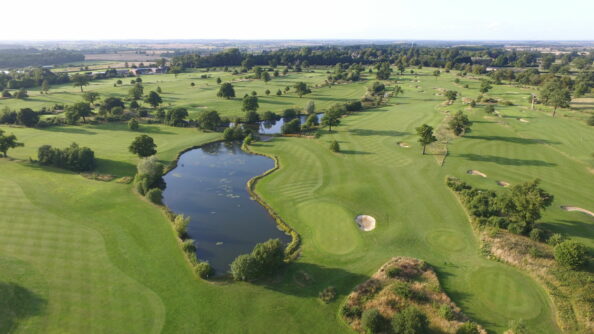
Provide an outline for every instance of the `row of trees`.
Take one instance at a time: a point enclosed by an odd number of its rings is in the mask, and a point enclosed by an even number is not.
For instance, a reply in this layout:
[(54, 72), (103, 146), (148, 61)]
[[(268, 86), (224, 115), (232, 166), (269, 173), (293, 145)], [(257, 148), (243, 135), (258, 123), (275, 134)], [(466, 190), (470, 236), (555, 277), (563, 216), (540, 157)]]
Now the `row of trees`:
[(95, 158), (94, 153), (89, 147), (80, 147), (78, 144), (74, 143), (68, 147), (63, 149), (55, 148), (49, 145), (44, 145), (38, 148), (38, 159), (41, 164), (48, 165), (80, 172), (92, 170), (95, 166)]

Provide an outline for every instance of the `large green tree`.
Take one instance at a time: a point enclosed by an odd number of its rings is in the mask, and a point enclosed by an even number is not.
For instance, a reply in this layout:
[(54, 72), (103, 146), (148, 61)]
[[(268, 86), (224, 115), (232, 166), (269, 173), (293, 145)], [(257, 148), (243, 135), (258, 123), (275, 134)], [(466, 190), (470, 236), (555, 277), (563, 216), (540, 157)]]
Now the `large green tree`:
[(465, 134), (465, 133), (469, 128), (472, 123), (468, 118), (462, 111), (458, 111), (448, 122), (448, 124), (449, 128), (453, 131), (456, 136), (460, 136)]
[(242, 105), (242, 110), (247, 112), (248, 111), (256, 111), (259, 107), (258, 100), (257, 96), (246, 96), (243, 98)]
[(157, 145), (154, 142), (153, 138), (147, 135), (141, 135), (136, 137), (129, 147), (129, 152), (136, 154), (140, 157), (147, 157), (156, 154), (156, 149)]
[(4, 130), (0, 129), (0, 152), (2, 152), (4, 157), (7, 157), (7, 153), (9, 149), (24, 146), (24, 144), (22, 143), (17, 142), (17, 138), (14, 134), (10, 134), (10, 135), (5, 134)]
[(300, 98), (304, 95), (311, 93), (311, 90), (305, 82), (299, 82), (295, 84), (294, 87), (296, 93)]
[(423, 145), (423, 149), (422, 154), (424, 155), (426, 152), (426, 146), (438, 140), (437, 139), (434, 135), (433, 132), (433, 127), (430, 126), (426, 124), (424, 124), (420, 127), (416, 128), (417, 135), (419, 136), (419, 142)]
[(154, 91), (151, 91), (148, 95), (145, 100), (146, 103), (148, 103), (154, 108), (158, 107), (162, 102), (162, 99), (159, 94)]
[(568, 108), (571, 101), (571, 94), (569, 89), (559, 80), (555, 79), (547, 82), (541, 87), (540, 92), (540, 97), (544, 104), (549, 105), (554, 107), (552, 116), (555, 117), (557, 108)]
[(324, 115), (321, 120), (322, 126), (326, 126), (329, 128), (329, 132), (332, 132), (332, 126), (338, 126), (340, 123), (340, 119), (342, 115), (338, 109), (329, 109)]
[(235, 97), (235, 92), (234, 88), (232, 84), (227, 82), (222, 84), (221, 85), (217, 94), (218, 97), (223, 97), (221, 98), (229, 99)]
[(502, 213), (509, 218), (511, 222), (519, 225), (521, 232), (528, 232), (537, 220), (541, 218), (542, 211), (551, 205), (554, 199), (553, 195), (548, 193), (540, 187), (540, 180), (536, 179), (534, 181), (526, 182), (512, 186), (509, 192), (503, 196), (500, 201), (501, 209)]
[(88, 76), (84, 74), (80, 74), (79, 73), (75, 74), (70, 77), (70, 81), (72, 82), (74, 87), (80, 87), (81, 92), (83, 92), (83, 86), (85, 86), (89, 85), (90, 80)]
[(211, 110), (202, 110), (198, 115), (197, 122), (198, 120), (198, 125), (201, 129), (216, 130), (216, 128), (220, 125), (221, 121), (221, 119), (217, 111)]

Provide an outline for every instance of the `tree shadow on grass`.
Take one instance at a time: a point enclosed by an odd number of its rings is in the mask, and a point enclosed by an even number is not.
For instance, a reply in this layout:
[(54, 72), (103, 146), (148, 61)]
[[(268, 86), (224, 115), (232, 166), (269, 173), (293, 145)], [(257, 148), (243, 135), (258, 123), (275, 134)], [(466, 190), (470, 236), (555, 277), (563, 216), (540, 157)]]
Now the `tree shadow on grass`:
[(500, 141), (512, 143), (523, 144), (560, 144), (560, 142), (547, 140), (548, 139), (535, 139), (515, 137), (497, 136), (465, 136), (465, 138), (470, 139), (477, 139), (491, 141)]
[(97, 134), (96, 132), (87, 130), (87, 129), (81, 127), (71, 126), (58, 126), (54, 127), (44, 128), (41, 130), (51, 132), (59, 132), (75, 134), (93, 135)]
[(161, 127), (155, 125), (151, 125), (141, 124), (138, 130), (133, 131), (128, 128), (127, 124), (121, 123), (112, 123), (116, 126), (92, 125), (88, 127), (90, 128), (99, 130), (118, 131), (123, 131), (133, 133), (166, 134), (176, 134), (173, 132), (165, 130)]
[(353, 129), (348, 131), (353, 135), (362, 136), (402, 136), (410, 134), (409, 132), (402, 132), (391, 130), (382, 130), (362, 129)]
[(261, 286), (271, 290), (290, 295), (301, 297), (318, 297), (320, 292), (327, 287), (332, 286), (336, 288), (337, 295), (335, 300), (340, 300), (349, 294), (353, 290), (355, 286), (370, 278), (368, 276), (352, 273), (340, 268), (334, 268), (324, 267), (311, 263), (296, 262), (286, 265), (279, 274), (269, 279), (254, 282), (255, 285)]
[(490, 162), (502, 165), (519, 166), (533, 166), (552, 167), (557, 166), (557, 164), (544, 161), (540, 160), (518, 159), (509, 158), (497, 156), (489, 155), (467, 154), (459, 154), (458, 156), (466, 159), (472, 161)]
[(340, 153), (348, 155), (369, 155), (374, 153), (364, 151), (350, 150), (341, 150)]
[(97, 165), (96, 169), (90, 172), (95, 172), (114, 175), (119, 176), (133, 176), (136, 172), (136, 166), (128, 162), (119, 161), (115, 160), (100, 158), (96, 158), (96, 165)]
[(30, 290), (15, 283), (0, 282), (0, 306), (0, 333), (13, 333), (18, 328), (19, 322), (31, 317), (43, 314), (47, 304), (46, 300)]
[[(586, 238), (590, 239), (594, 239), (594, 230), (593, 225), (588, 223), (576, 220), (570, 220), (562, 219), (555, 222), (548, 222), (538, 223), (548, 230), (559, 232), (563, 234), (568, 234), (572, 236)], [(590, 217), (580, 212), (572, 212), (568, 214), (581, 215), (585, 217)], [(590, 249), (593, 256), (594, 254), (594, 249)]]

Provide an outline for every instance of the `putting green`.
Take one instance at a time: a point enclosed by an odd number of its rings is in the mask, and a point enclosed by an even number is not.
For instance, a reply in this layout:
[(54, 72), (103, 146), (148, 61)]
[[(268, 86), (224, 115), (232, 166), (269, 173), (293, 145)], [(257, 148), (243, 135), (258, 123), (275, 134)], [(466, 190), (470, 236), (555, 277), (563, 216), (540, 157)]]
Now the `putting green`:
[(427, 242), (430, 246), (435, 248), (440, 251), (448, 251), (459, 252), (467, 248), (468, 244), (464, 237), (466, 237), (461, 233), (454, 230), (448, 230), (444, 229), (442, 230), (437, 230), (427, 233), (426, 238)]
[(300, 205), (299, 210), (301, 219), (317, 226), (312, 229), (313, 236), (312, 240), (316, 248), (327, 253), (338, 255), (346, 254), (355, 250), (360, 242), (360, 236), (354, 220), (355, 216), (339, 205), (328, 201), (309, 201)]
[(538, 317), (542, 311), (543, 305), (546, 305), (541, 293), (534, 286), (535, 282), (513, 270), (507, 270), (503, 267), (485, 267), (476, 270), (470, 274), (470, 286), (476, 291), (482, 304), (503, 319), (533, 319)]

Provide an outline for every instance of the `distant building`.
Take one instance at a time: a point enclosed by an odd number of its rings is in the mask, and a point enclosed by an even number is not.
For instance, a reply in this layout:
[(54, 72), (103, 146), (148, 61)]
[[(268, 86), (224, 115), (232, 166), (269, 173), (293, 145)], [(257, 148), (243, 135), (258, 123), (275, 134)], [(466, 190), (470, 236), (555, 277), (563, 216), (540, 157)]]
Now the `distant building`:
[(167, 72), (169, 68), (167, 67), (144, 67), (142, 68), (133, 68), (129, 71), (133, 74), (137, 76), (140, 75), (163, 74), (167, 73)]

